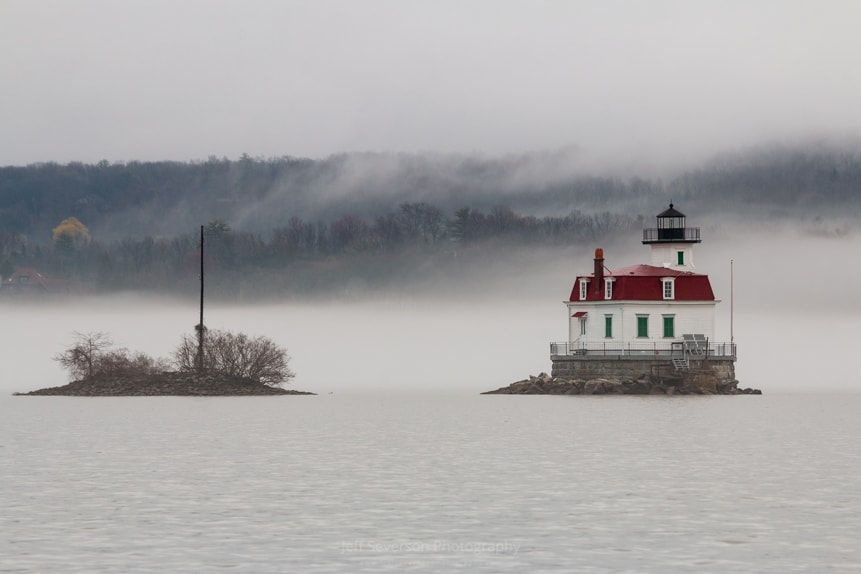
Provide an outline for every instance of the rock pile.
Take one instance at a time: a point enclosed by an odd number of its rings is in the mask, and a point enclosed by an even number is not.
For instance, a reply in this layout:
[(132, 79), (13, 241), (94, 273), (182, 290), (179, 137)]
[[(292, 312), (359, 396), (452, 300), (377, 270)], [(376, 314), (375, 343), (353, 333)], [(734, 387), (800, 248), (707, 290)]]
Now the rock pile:
[(106, 377), (98, 377), (75, 381), (63, 386), (42, 389), (26, 393), (14, 393), (19, 395), (103, 396), (239, 396), (262, 395), (313, 395), (314, 393), (291, 390), (268, 386), (250, 379), (214, 373), (201, 374), (184, 372), (162, 372), (148, 375), (121, 375)]
[(708, 373), (694, 373), (674, 378), (658, 378), (644, 373), (634, 380), (622, 380), (607, 378), (596, 378), (587, 380), (552, 377), (544, 372), (499, 389), (485, 392), (481, 394), (535, 394), (558, 395), (663, 395), (722, 394), (726, 395), (747, 394), (762, 394), (761, 390), (748, 388), (742, 389), (737, 388), (738, 381), (724, 382), (717, 381)]

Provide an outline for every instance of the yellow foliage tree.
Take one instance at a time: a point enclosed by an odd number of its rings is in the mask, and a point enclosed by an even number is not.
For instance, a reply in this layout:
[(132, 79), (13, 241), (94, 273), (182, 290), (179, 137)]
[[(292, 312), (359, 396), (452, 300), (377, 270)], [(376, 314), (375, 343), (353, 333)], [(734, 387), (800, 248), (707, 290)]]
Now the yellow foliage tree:
[(56, 248), (71, 250), (89, 244), (91, 239), (88, 229), (82, 222), (75, 217), (69, 217), (60, 222), (58, 226), (53, 229), (53, 241)]

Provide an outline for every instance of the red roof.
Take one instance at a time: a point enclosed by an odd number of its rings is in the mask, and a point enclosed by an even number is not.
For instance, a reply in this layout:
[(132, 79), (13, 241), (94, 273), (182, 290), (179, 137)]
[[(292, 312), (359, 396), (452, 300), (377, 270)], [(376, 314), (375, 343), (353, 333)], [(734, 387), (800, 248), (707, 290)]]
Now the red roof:
[[(612, 300), (663, 301), (663, 287), (661, 279), (670, 277), (674, 278), (674, 301), (714, 301), (715, 297), (707, 275), (648, 265), (640, 264), (605, 272), (604, 277), (614, 279), (612, 296)], [(590, 279), (586, 301), (605, 301), (604, 285), (599, 285), (596, 292), (593, 274), (576, 278), (568, 301), (580, 301), (580, 279), (585, 278)]]
[(12, 293), (35, 293), (58, 292), (64, 291), (68, 289), (68, 285), (66, 280), (61, 278), (47, 278), (33, 268), (17, 268), (10, 277), (2, 282), (0, 285), (4, 291)]

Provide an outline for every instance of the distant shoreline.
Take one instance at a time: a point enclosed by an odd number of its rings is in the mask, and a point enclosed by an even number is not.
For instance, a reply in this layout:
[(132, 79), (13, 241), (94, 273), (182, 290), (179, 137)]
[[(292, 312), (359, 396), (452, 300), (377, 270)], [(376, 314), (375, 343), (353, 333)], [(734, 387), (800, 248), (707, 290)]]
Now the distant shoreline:
[(16, 396), (67, 396), (90, 397), (113, 396), (262, 396), (285, 395), (316, 395), (314, 393), (265, 385), (250, 379), (214, 373), (201, 375), (194, 373), (172, 372), (162, 372), (148, 375), (124, 375), (102, 376), (74, 381), (62, 386), (45, 388), (28, 392), (12, 393)]

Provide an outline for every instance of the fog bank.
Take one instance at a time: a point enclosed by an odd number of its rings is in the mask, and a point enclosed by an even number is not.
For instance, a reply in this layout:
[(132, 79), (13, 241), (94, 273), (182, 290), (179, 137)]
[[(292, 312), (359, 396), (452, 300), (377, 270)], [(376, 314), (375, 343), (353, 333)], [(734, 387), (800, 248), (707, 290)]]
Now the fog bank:
[[(287, 348), (297, 375), (291, 387), (318, 393), (385, 390), (479, 393), (549, 369), (549, 342), (567, 337), (566, 300), (576, 275), (591, 272), (592, 246), (562, 250), (527, 251), (500, 257), (477, 269), (469, 282), (453, 283), (443, 278), (429, 279), (388, 295), (263, 305), (209, 302), (204, 322), (210, 327), (269, 337)], [(766, 392), (859, 392), (861, 380), (852, 366), (855, 320), (861, 316), (861, 304), (857, 297), (861, 271), (851, 264), (857, 260), (860, 239), (816, 237), (785, 230), (743, 233), (726, 229), (705, 236), (694, 257), (698, 271), (708, 273), (717, 297), (716, 339), (727, 342), (732, 334), (739, 347), (737, 373), (742, 385), (761, 388)], [(73, 332), (109, 332), (118, 346), (167, 357), (184, 333), (192, 333), (198, 318), (197, 301), (148, 298), (131, 295), (43, 304), (2, 301), (5, 328), (0, 333), (0, 345), (7, 351), (1, 387), (5, 391), (25, 391), (64, 383), (67, 377), (50, 358), (70, 344)], [(648, 260), (648, 248), (627, 241), (605, 246), (606, 265), (611, 269)], [(730, 282), (730, 259), (733, 263), (733, 286)], [(731, 301), (734, 315), (730, 332)]]

